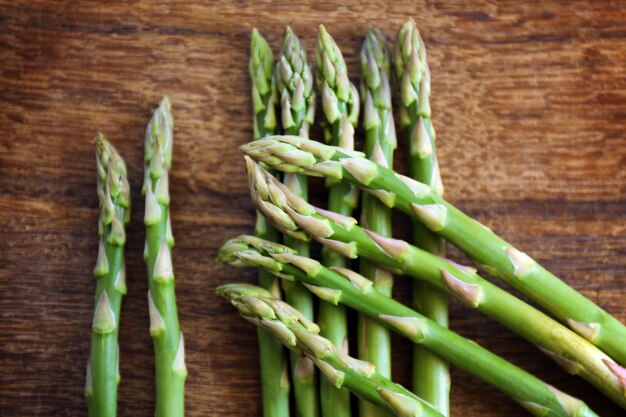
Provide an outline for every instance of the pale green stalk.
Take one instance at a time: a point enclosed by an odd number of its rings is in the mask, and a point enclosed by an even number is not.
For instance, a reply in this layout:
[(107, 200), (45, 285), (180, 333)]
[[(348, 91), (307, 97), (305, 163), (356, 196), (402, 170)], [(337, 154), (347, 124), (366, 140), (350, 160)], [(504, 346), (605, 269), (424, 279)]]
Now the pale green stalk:
[[(270, 46), (256, 28), (252, 30), (249, 67), (249, 71), (252, 87), (252, 100), (254, 115), (254, 138), (259, 139), (269, 134), (275, 134), (277, 125), (276, 118), (277, 93), (275, 80), (273, 76), (274, 66), (273, 55)], [(285, 355), (281, 344), (271, 335), (263, 329), (258, 329), (257, 333), (259, 348), (260, 370), (263, 413), (263, 417), (286, 417), (290, 415), (289, 402), (289, 396), (290, 386)], [(280, 235), (261, 213), (257, 213), (255, 233), (259, 237), (273, 241), (278, 241)], [(272, 293), (275, 297), (280, 298), (280, 284), (275, 277), (263, 269), (259, 269), (259, 285)]]
[[(580, 375), (618, 404), (626, 408), (624, 370), (604, 353), (583, 338), (538, 310), (479, 276), (474, 268), (460, 267), (400, 240), (388, 238), (358, 227), (354, 219), (318, 209), (303, 201), (277, 182), (250, 159), (246, 157), (253, 198), (257, 205), (282, 232), (307, 240), (307, 234), (323, 244), (342, 251), (345, 255), (353, 258), (359, 255), (400, 273), (416, 278), (452, 295), (468, 307), (475, 308), (514, 331), (534, 344), (571, 374)], [(403, 178), (403, 184), (412, 192), (418, 192), (424, 186), (410, 178)], [(318, 142), (305, 141), (300, 146), (315, 148), (320, 156), (325, 151)], [(377, 166), (369, 160), (358, 158), (371, 166)], [(290, 157), (303, 156), (291, 150)], [(352, 166), (354, 174), (359, 176), (358, 170)]]
[(126, 240), (125, 227), (130, 218), (130, 192), (125, 163), (117, 151), (106, 139), (104, 135), (99, 133), (96, 138), (97, 190), (99, 199), (100, 215), (98, 223), (99, 247), (94, 274), (97, 279), (94, 312), (92, 324), (91, 351), (87, 367), (85, 391), (88, 407), (88, 416), (93, 417), (114, 417), (117, 413), (117, 390), (120, 378), (119, 373), (119, 355), (118, 332), (122, 297), (126, 292), (126, 276), (124, 256), (124, 245)]
[[(305, 51), (291, 28), (287, 27), (285, 33), (278, 61), (275, 67), (275, 78), (280, 101), (282, 131), (286, 134), (298, 135), (302, 137), (308, 137), (309, 128), (314, 119), (315, 105), (315, 95), (313, 89), (313, 77), (311, 73)], [(303, 417), (317, 417), (319, 413), (319, 398), (317, 378), (314, 365), (308, 357), (291, 353), (290, 360), (297, 416)], [(286, 301), (306, 316), (309, 320), (313, 320), (314, 311), (313, 296), (299, 283), (283, 281), (282, 285)], [(308, 199), (308, 179), (303, 175), (286, 173), (284, 177), (284, 183), (294, 192), (304, 199)], [(309, 243), (284, 235), (284, 244), (296, 247), (299, 251), (308, 255), (309, 251)]]
[(171, 252), (174, 242), (171, 227), (170, 212), (169, 175), (172, 159), (173, 135), (173, 120), (169, 98), (163, 98), (147, 126), (145, 138), (145, 161), (144, 182), (142, 192), (145, 196), (145, 205), (144, 222), (146, 229), (144, 256), (146, 262), (149, 285), (148, 298), (150, 321), (150, 333), (153, 339), (155, 357), (156, 379), (156, 396), (155, 417), (183, 417), (185, 408), (184, 387), (187, 374), (183, 336), (179, 326), (174, 285), (174, 275)]
[[(354, 134), (359, 112), (359, 97), (355, 86), (349, 81), (347, 68), (340, 49), (323, 25), (320, 25), (316, 42), (316, 85), (321, 97), (323, 113), (322, 123), (326, 141), (330, 144), (348, 149), (354, 149)], [(348, 329), (346, 312), (344, 306), (333, 306), (321, 300), (318, 319), (321, 329), (321, 334), (348, 353)], [(349, 393), (345, 390), (335, 390), (330, 382), (324, 378), (321, 382), (322, 398), (322, 416), (327, 417), (349, 417), (351, 413)], [(335, 212), (350, 215), (358, 203), (358, 194), (356, 188), (328, 180), (328, 209)], [(348, 261), (336, 252), (324, 248), (322, 252), (322, 262), (329, 266), (346, 266)], [(384, 370), (378, 369), (384, 375)]]
[[(429, 102), (430, 88), (430, 74), (426, 58), (425, 47), (413, 20), (409, 19), (397, 32), (394, 57), (395, 72), (400, 98), (400, 121), (408, 139), (410, 176), (420, 182), (431, 185), (433, 191), (442, 196), (443, 192), (435, 143), (436, 138), (431, 119), (431, 110)], [(449, 402), (450, 378), (447, 364), (421, 347), (416, 347), (414, 351), (413, 364), (413, 392), (431, 402), (443, 415), (449, 415)], [(441, 325), (448, 327), (448, 298), (446, 294), (423, 283), (414, 282), (413, 301), (415, 308)], [(445, 257), (445, 244), (443, 239), (431, 231), (421, 222), (414, 222), (414, 241), (417, 246), (431, 253)]]
[(261, 288), (246, 284), (233, 283), (218, 287), (217, 293), (232, 303), (246, 320), (269, 331), (296, 354), (308, 357), (337, 388), (345, 387), (357, 395), (382, 407), (401, 417), (442, 417), (436, 410), (400, 385), (394, 383), (377, 372), (373, 364), (350, 357), (340, 348), (327, 339), (319, 335), (319, 327), (290, 305), (272, 297), (269, 293)]
[(579, 417), (596, 415), (581, 401), (559, 391), (468, 339), (464, 338), (376, 290), (371, 281), (352, 271), (342, 268), (331, 269), (323, 267), (318, 261), (297, 255), (290, 248), (250, 236), (240, 236), (225, 243), (219, 252), (219, 260), (234, 266), (261, 266), (282, 279), (295, 280), (303, 283), (317, 296), (334, 304), (342, 303), (382, 323), (413, 342), (421, 345), (494, 387), (510, 397), (538, 417)]

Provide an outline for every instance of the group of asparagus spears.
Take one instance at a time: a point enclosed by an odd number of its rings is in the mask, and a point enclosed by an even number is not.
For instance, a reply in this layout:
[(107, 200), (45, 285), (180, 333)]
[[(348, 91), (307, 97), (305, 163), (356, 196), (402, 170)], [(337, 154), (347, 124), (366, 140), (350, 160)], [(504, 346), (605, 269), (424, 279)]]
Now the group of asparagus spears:
[[(147, 298), (150, 320), (150, 332), (154, 343), (156, 382), (156, 396), (155, 417), (178, 417), (184, 415), (184, 384), (187, 373), (185, 362), (184, 339), (179, 327), (175, 296), (171, 249), (174, 244), (169, 213), (169, 171), (171, 167), (173, 138), (173, 120), (169, 99), (163, 98), (148, 124), (145, 137), (144, 180), (141, 193), (145, 196), (145, 243), (143, 256), (146, 263), (149, 286)], [(91, 351), (87, 366), (85, 392), (90, 417), (115, 417), (117, 410), (117, 387), (119, 383), (119, 357), (118, 334), (121, 300), (126, 291), (124, 248), (126, 239), (125, 226), (130, 220), (130, 190), (125, 163), (117, 151), (101, 133), (96, 138), (97, 187), (100, 211), (98, 223), (98, 232), (100, 239), (96, 265), (94, 271), (97, 281), (92, 329)]]
[[(448, 296), (477, 309), (530, 341), (569, 373), (580, 375), (622, 408), (626, 408), (626, 326), (491, 231), (444, 200), (429, 102), (430, 78), (425, 46), (412, 19), (399, 28), (391, 54), (384, 35), (374, 28), (367, 33), (360, 54), (360, 87), (351, 83), (341, 51), (322, 25), (317, 38), (315, 75), (296, 35), (287, 27), (277, 62), (261, 33), (253, 29), (250, 65), (255, 141), (242, 146), (252, 199), (258, 209), (255, 236), (245, 235), (227, 241), (218, 252), (221, 263), (259, 268), (258, 286), (233, 282), (219, 287), (216, 293), (229, 300), (244, 318), (258, 327), (264, 417), (289, 417), (292, 386), (296, 415), (303, 417), (352, 417), (350, 391), (359, 397), (359, 416), (449, 416), (449, 362), (505, 393), (535, 416), (560, 417), (597, 416), (582, 401), (562, 392), (448, 328)], [(147, 302), (155, 353), (157, 417), (183, 417), (186, 373), (184, 342), (177, 316), (171, 250), (174, 244), (169, 213), (169, 171), (172, 163), (173, 119), (169, 100), (164, 97), (146, 128), (143, 188), (146, 262), (149, 285)], [(124, 252), (125, 226), (130, 218), (130, 190), (124, 160), (101, 133), (96, 137), (99, 248), (94, 274), (97, 279), (90, 354), (86, 375), (85, 393), (90, 417), (116, 416), (119, 365), (118, 330), (121, 299), (126, 292)], [(411, 391), (391, 381), (391, 330), (415, 343)], [(475, 268), (456, 264), (445, 257), (444, 240), (456, 246), (487, 273), (518, 290), (545, 310), (546, 314), (479, 276)], [(393, 153), (397, 145), (392, 103), (395, 96), (400, 126), (408, 144), (410, 176), (392, 171)], [(402, 210), (413, 219), (413, 244), (391, 237), (391, 208)], [(406, 306), (392, 298), (393, 274), (415, 278), (413, 306)], [(325, 177), (328, 190), (327, 210), (308, 204), (307, 176)], [(316, 93), (320, 96), (325, 144), (307, 139), (316, 111)], [(349, 348), (346, 306), (359, 312), (357, 349)], [(364, 153), (355, 150), (355, 133), (359, 119), (364, 133)], [(320, 261), (310, 258), (309, 240), (323, 244)], [(351, 215), (361, 202), (361, 227)], [(349, 268), (359, 257), (359, 274)], [(282, 344), (292, 352), (286, 357)]]
[[(448, 296), (479, 310), (531, 342), (569, 373), (579, 375), (620, 406), (626, 409), (626, 326), (483, 225), (444, 200), (429, 102), (430, 76), (425, 47), (413, 20), (406, 21), (397, 32), (393, 53), (389, 52), (384, 34), (374, 29), (367, 32), (360, 54), (360, 87), (351, 83), (341, 51), (323, 26), (318, 30), (314, 75), (298, 37), (287, 27), (276, 63), (268, 43), (255, 28), (252, 33), (250, 66), (255, 141), (242, 145), (252, 198), (258, 210), (255, 236), (245, 235), (227, 241), (220, 250), (219, 261), (235, 266), (259, 267), (259, 285), (230, 283), (219, 287), (217, 293), (230, 301), (244, 318), (258, 326), (264, 417), (290, 416), (290, 391), (292, 386), (296, 415), (304, 417), (352, 416), (349, 391), (359, 396), (359, 416), (449, 416), (449, 362), (500, 390), (536, 416), (596, 416), (582, 401), (562, 392), (476, 344), (448, 329)], [(415, 342), (411, 391), (391, 381), (390, 330)], [(489, 275), (502, 280), (539, 305), (545, 313), (479, 276), (475, 268), (457, 264), (445, 258), (444, 240), (456, 246)], [(396, 96), (397, 118), (408, 145), (410, 176), (402, 175), (392, 170), (393, 153), (397, 146), (392, 102)], [(413, 218), (413, 244), (391, 237), (391, 208), (399, 209)], [(411, 308), (392, 299), (393, 274), (410, 276), (416, 280)], [(307, 203), (307, 176), (325, 177), (329, 202), (325, 210)], [(324, 143), (307, 139), (316, 111), (316, 90), (321, 102)], [(348, 348), (347, 306), (359, 312), (357, 349)], [(364, 135), (364, 153), (355, 151), (355, 131), (360, 120)], [(324, 246), (319, 261), (310, 257), (309, 242), (312, 238)], [(361, 226), (351, 215), (361, 202)], [(350, 268), (353, 260), (359, 258), (359, 274)], [(285, 358), (281, 343), (292, 351)], [(319, 298), (319, 309), (314, 308), (313, 296)], [(323, 374), (318, 382), (315, 367)]]

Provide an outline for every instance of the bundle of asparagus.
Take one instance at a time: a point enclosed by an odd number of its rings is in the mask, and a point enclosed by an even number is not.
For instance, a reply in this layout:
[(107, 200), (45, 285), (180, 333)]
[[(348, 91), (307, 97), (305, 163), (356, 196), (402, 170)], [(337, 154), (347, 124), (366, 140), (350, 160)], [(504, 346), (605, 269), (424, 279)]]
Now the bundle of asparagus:
[[(309, 236), (324, 244), (341, 249), (346, 256), (355, 258), (359, 255), (393, 270), (426, 282), (440, 290), (448, 292), (469, 307), (475, 308), (508, 327), (537, 346), (549, 356), (557, 361), (568, 372), (578, 374), (589, 381), (619, 404), (626, 406), (626, 397), (618, 375), (614, 371), (618, 365), (604, 353), (584, 339), (519, 299), (478, 276), (473, 268), (456, 265), (402, 241), (384, 237), (373, 232), (359, 227), (354, 219), (318, 209), (303, 201), (264, 172), (260, 166), (246, 158), (252, 196), (260, 210), (284, 233), (290, 232), (305, 239)], [(319, 150), (320, 145), (312, 141)]]
[(321, 145), (296, 137), (272, 137), (261, 143), (246, 145), (241, 149), (251, 157), (283, 170), (315, 176), (326, 176), (355, 185), (372, 194), (384, 204), (401, 210), (464, 251), (484, 269), (494, 276), (503, 279), (570, 326), (572, 330), (603, 350), (622, 364), (626, 364), (626, 327), (599, 307), (542, 267), (529, 256), (503, 240), (483, 225), (468, 216), (438, 195), (430, 186), (410, 179), (365, 158), (361, 154)]
[[(375, 365), (381, 377), (391, 377), (388, 329), (396, 331), (415, 342), (412, 404), (430, 404), (428, 408), (400, 410), (348, 383), (344, 385), (361, 397), (360, 416), (381, 415), (390, 411), (398, 415), (448, 415), (450, 381), (447, 366), (448, 361), (504, 392), (536, 416), (576, 416), (595, 415), (584, 403), (559, 391), (446, 328), (448, 295), (491, 317), (531, 342), (568, 372), (583, 377), (612, 400), (626, 409), (626, 327), (539, 265), (535, 261), (444, 200), (429, 102), (430, 78), (424, 43), (412, 19), (399, 29), (391, 63), (384, 36), (377, 30), (369, 31), (361, 50), (361, 87), (365, 154), (354, 150), (354, 128), (358, 114), (358, 95), (350, 83), (340, 50), (322, 25), (317, 41), (317, 84), (323, 108), (325, 145), (308, 139), (308, 131), (284, 131), (288, 136), (270, 136), (243, 146), (252, 199), (263, 216), (287, 237), (286, 246), (250, 236), (241, 236), (223, 245), (219, 260), (235, 266), (259, 267), (292, 285), (300, 283), (320, 299), (319, 321), (324, 334), (333, 335), (333, 324), (344, 339), (345, 306), (360, 312), (358, 356)], [(297, 321), (297, 328), (312, 326), (309, 313), (306, 324), (279, 314), (288, 308), (256, 288), (234, 284), (219, 288), (218, 293), (230, 299), (244, 317), (263, 328), (271, 328), (275, 335), (300, 355), (316, 357), (314, 352), (290, 326)], [(279, 170), (303, 183), (302, 175), (324, 177), (330, 188), (328, 210), (318, 209), (299, 196), (302, 187), (285, 186), (263, 168)], [(454, 244), (488, 273), (509, 283), (561, 322), (554, 319), (479, 276), (475, 268), (459, 265), (445, 258), (444, 241)], [(399, 122), (409, 145), (410, 178), (391, 169), (396, 141), (391, 102), (394, 89), (399, 102)], [(332, 415), (326, 406), (333, 404), (337, 416), (351, 413), (323, 387), (336, 383), (338, 364), (320, 364), (318, 358), (314, 361), (322, 370), (322, 414)], [(414, 305), (420, 313), (391, 299), (392, 272), (415, 278)], [(391, 237), (391, 211), (395, 207), (413, 218), (415, 246)], [(305, 242), (312, 238), (323, 245), (321, 263), (311, 258), (298, 240)], [(350, 216), (356, 204), (354, 186), (363, 190), (361, 219), (364, 229)], [(350, 270), (348, 260), (360, 258), (362, 276)], [(327, 348), (341, 357), (347, 355), (344, 347)], [(390, 86), (390, 66), (394, 69), (395, 87)], [(283, 119), (295, 113), (282, 108)], [(335, 346), (342, 346), (342, 338), (333, 340)], [(306, 63), (306, 57), (299, 56), (298, 62)], [(290, 77), (296, 71), (283, 69)]]
[[(259, 286), (232, 283), (220, 286), (216, 293), (230, 302), (246, 320), (257, 325), (264, 417), (289, 417), (292, 384), (295, 414), (305, 417), (351, 417), (350, 391), (360, 398), (359, 413), (362, 417), (394, 415), (405, 417), (448, 417), (450, 408), (448, 362), (481, 379), (539, 417), (592, 417), (597, 415), (580, 400), (562, 392), (448, 328), (448, 296), (492, 318), (532, 343), (569, 373), (581, 376), (622, 408), (626, 408), (626, 326), (528, 257), (444, 199), (430, 106), (430, 75), (424, 43), (412, 19), (399, 28), (392, 60), (384, 34), (374, 28), (367, 33), (360, 52), (361, 89), (351, 83), (341, 50), (322, 25), (316, 40), (315, 83), (305, 51), (295, 33), (287, 27), (276, 63), (268, 43), (255, 28), (252, 33), (249, 73), (252, 83), (254, 141), (242, 146), (252, 199), (258, 209), (255, 236), (242, 235), (225, 242), (219, 253), (219, 262), (259, 269)], [(184, 416), (185, 350), (177, 314), (171, 250), (174, 244), (170, 217), (169, 171), (172, 163), (173, 119), (169, 100), (164, 97), (146, 128), (143, 188), (146, 230), (144, 256), (149, 279), (148, 306), (156, 359), (156, 417)], [(125, 162), (101, 133), (96, 137), (99, 248), (94, 275), (98, 277), (92, 326), (91, 352), (87, 368), (85, 391), (90, 417), (115, 416), (119, 366), (118, 330), (122, 295), (126, 293), (124, 254), (125, 226), (130, 217), (130, 193)], [(412, 392), (392, 382), (390, 330), (414, 342)], [(544, 309), (545, 313), (479, 276), (476, 269), (445, 258), (445, 241), (451, 242), (492, 276), (502, 279)], [(408, 142), (410, 177), (393, 171), (393, 153), (397, 146), (392, 107), (393, 90), (398, 98), (399, 122)], [(392, 208), (400, 209), (414, 220), (414, 245), (392, 237)], [(413, 308), (401, 304), (392, 297), (393, 273), (415, 279)], [(328, 188), (328, 209), (320, 209), (308, 203), (308, 176), (324, 177)], [(349, 355), (347, 307), (358, 312), (358, 359)], [(320, 95), (325, 144), (308, 139), (315, 113), (316, 93)], [(365, 153), (355, 151), (355, 134), (362, 104)], [(311, 257), (310, 239), (323, 244), (320, 262)], [(361, 225), (352, 216), (359, 201), (357, 189), (362, 189)], [(351, 262), (359, 257), (361, 274), (353, 272)], [(289, 372), (283, 345), (291, 351)], [(318, 298), (318, 325), (313, 322)]]

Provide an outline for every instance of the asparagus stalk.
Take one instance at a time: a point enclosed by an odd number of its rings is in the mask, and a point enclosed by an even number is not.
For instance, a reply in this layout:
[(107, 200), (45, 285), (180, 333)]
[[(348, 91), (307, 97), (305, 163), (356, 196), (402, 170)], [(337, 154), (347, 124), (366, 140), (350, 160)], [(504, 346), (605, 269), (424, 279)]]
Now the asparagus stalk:
[[(334, 40), (322, 25), (319, 29), (316, 44), (316, 84), (322, 98), (323, 117), (322, 122), (326, 141), (335, 146), (340, 146), (347, 149), (354, 149), (354, 129), (358, 120), (359, 108), (359, 100), (356, 88), (349, 80), (346, 65), (341, 52)], [(322, 335), (348, 353), (348, 336), (347, 315), (344, 307), (321, 301), (319, 308), (319, 321)], [(322, 416), (347, 417), (351, 415), (349, 391), (336, 389), (328, 379), (324, 378), (321, 382), (322, 398)], [(350, 215), (357, 204), (358, 198), (357, 189), (348, 185), (328, 181), (329, 191), (328, 208), (332, 211)], [(329, 266), (347, 266), (348, 261), (337, 252), (324, 248), (322, 252), (322, 263)], [(381, 373), (386, 376), (384, 370), (375, 363)]]
[(252, 100), (254, 116), (254, 138), (259, 139), (269, 135), (275, 134), (277, 125), (276, 114), (277, 94), (275, 81), (273, 77), (274, 60), (270, 46), (258, 30), (254, 28), (251, 35), (251, 45), (249, 65), (249, 73), (252, 83)]
[[(322, 99), (324, 133), (326, 142), (334, 146), (350, 151), (354, 149), (354, 129), (358, 122), (360, 108), (359, 103), (359, 95), (356, 88), (349, 80), (346, 65), (341, 52), (333, 39), (322, 24), (320, 26), (317, 38), (316, 57), (316, 83)], [(329, 210), (339, 213), (348, 215), (352, 213), (358, 202), (358, 194), (355, 188), (343, 183), (330, 179), (326, 182), (329, 187)], [(346, 260), (342, 258), (339, 254), (329, 251), (323, 254), (323, 262), (335, 264), (345, 264)]]
[[(430, 74), (426, 58), (425, 47), (413, 20), (409, 19), (397, 32), (394, 62), (396, 77), (400, 92), (400, 121), (409, 141), (409, 160), (410, 176), (420, 182), (430, 185), (437, 194), (442, 195), (443, 191), (435, 143), (436, 136), (431, 119), (431, 110), (429, 102), (430, 88)], [(423, 348), (416, 345), (413, 356), (413, 391), (431, 403), (444, 415), (449, 415), (449, 402), (450, 380), (447, 364)], [(444, 327), (448, 326), (448, 298), (446, 294), (420, 282), (415, 282), (413, 289), (413, 303), (415, 308)], [(445, 245), (443, 239), (431, 231), (421, 222), (414, 222), (414, 241), (417, 246), (431, 253), (445, 257)]]
[(99, 199), (100, 215), (98, 223), (99, 249), (94, 274), (97, 279), (94, 314), (92, 325), (91, 350), (86, 376), (85, 394), (88, 406), (88, 416), (93, 417), (114, 417), (117, 412), (117, 389), (119, 382), (119, 360), (118, 327), (122, 297), (126, 292), (124, 246), (126, 238), (124, 225), (130, 220), (130, 192), (125, 163), (117, 151), (107, 140), (104, 135), (99, 133), (96, 137), (97, 189)]
[(316, 176), (329, 176), (361, 187), (391, 207), (395, 207), (424, 223), (428, 228), (452, 243), (481, 265), (486, 271), (503, 280), (526, 295), (567, 324), (577, 333), (604, 351), (622, 365), (626, 363), (626, 328), (623, 324), (545, 269), (529, 256), (506, 242), (486, 227), (463, 213), (434, 192), (431, 187), (400, 175), (389, 169), (363, 158), (361, 153), (349, 152), (297, 137), (269, 137), (262, 142), (244, 145), (242, 149), (250, 156), (286, 171), (294, 171)]
[[(275, 77), (280, 100), (282, 129), (284, 133), (308, 137), (309, 126), (313, 122), (315, 109), (315, 95), (313, 91), (313, 78), (307, 60), (306, 53), (294, 32), (287, 26), (284, 36), (279, 58), (275, 68)], [(308, 357), (291, 353), (290, 360), (297, 416), (306, 417), (316, 417), (319, 413), (319, 399), (315, 367)], [(299, 283), (283, 281), (283, 288), (287, 302), (304, 314), (309, 320), (313, 320), (314, 310), (313, 299), (310, 293)], [(295, 193), (304, 199), (308, 198), (308, 182), (306, 176), (288, 173), (284, 177), (285, 184)], [(296, 240), (285, 234), (283, 243), (296, 247), (300, 252), (309, 255), (309, 246), (307, 242), (300, 240)]]
[(248, 236), (241, 236), (226, 242), (220, 250), (219, 261), (236, 266), (261, 266), (281, 278), (303, 282), (317, 296), (335, 304), (343, 303), (380, 322), (415, 343), (423, 346), (462, 369), (476, 376), (510, 397), (536, 416), (567, 417), (596, 415), (581, 401), (559, 391), (475, 343), (453, 332), (380, 292), (371, 281), (352, 271), (342, 268), (328, 269), (313, 260), (298, 255), (290, 248)]
[[(316, 208), (300, 199), (266, 173), (259, 165), (246, 158), (253, 199), (261, 210), (281, 231), (303, 239), (308, 235), (325, 245), (342, 250), (345, 255), (353, 258), (359, 255), (385, 266), (390, 269), (423, 281), (453, 296), (467, 306), (478, 310), (504, 325), (537, 346), (569, 373), (580, 375), (622, 407), (626, 407), (624, 369), (588, 341), (533, 307), (479, 276), (473, 268), (459, 266), (402, 241), (385, 237), (357, 226), (354, 219)], [(311, 142), (318, 150), (321, 145), (316, 142)], [(409, 184), (414, 180), (406, 179)]]
[(183, 336), (179, 326), (174, 287), (174, 275), (170, 250), (175, 243), (172, 235), (169, 208), (170, 199), (169, 190), (169, 171), (171, 166), (173, 139), (173, 119), (169, 100), (166, 96), (161, 101), (147, 126), (145, 138), (145, 174), (142, 192), (145, 196), (145, 206), (144, 223), (146, 227), (146, 236), (144, 256), (146, 263), (149, 283), (148, 300), (150, 319), (150, 333), (154, 342), (156, 377), (156, 417), (180, 417), (184, 415), (184, 385), (187, 374)]
[[(249, 73), (252, 83), (252, 91), (254, 118), (254, 138), (259, 139), (267, 135), (276, 133), (277, 124), (276, 117), (277, 92), (275, 78), (273, 77), (274, 63), (273, 55), (270, 46), (256, 28), (252, 30), (249, 69)], [(289, 398), (290, 386), (287, 368), (287, 363), (282, 346), (273, 336), (259, 327), (257, 333), (259, 348), (263, 417), (286, 417), (290, 415), (289, 404)], [(257, 212), (255, 234), (262, 238), (273, 241), (278, 241), (280, 235), (271, 224), (261, 213)], [(259, 269), (258, 281), (260, 286), (269, 291), (277, 298), (281, 297), (280, 285), (277, 278), (263, 269)]]
[(216, 293), (231, 302), (246, 320), (269, 331), (295, 353), (310, 358), (336, 387), (346, 387), (359, 396), (377, 404), (398, 416), (409, 417), (442, 417), (429, 404), (377, 372), (373, 364), (350, 357), (340, 348), (327, 339), (319, 335), (319, 327), (295, 308), (271, 296), (271, 294), (261, 288), (246, 284), (235, 284), (219, 286)]
[[(384, 166), (391, 167), (393, 163), (393, 153), (397, 144), (392, 110), (389, 80), (390, 72), (390, 61), (384, 36), (376, 28), (367, 32), (360, 54), (361, 78), (361, 96), (363, 103), (363, 126), (365, 130), (365, 152), (368, 158)], [(389, 330), (375, 321), (369, 319), (364, 315), (359, 315), (359, 358), (374, 363), (381, 374), (391, 378), (391, 340)], [(362, 193), (362, 222), (372, 230), (384, 236), (391, 236), (391, 210), (369, 194)], [(376, 289), (388, 296), (392, 295), (393, 279), (391, 272), (365, 259), (360, 259), (360, 271), (365, 277), (372, 280)], [(381, 415), (380, 411), (369, 403), (362, 401), (360, 407), (360, 416), (372, 416)]]

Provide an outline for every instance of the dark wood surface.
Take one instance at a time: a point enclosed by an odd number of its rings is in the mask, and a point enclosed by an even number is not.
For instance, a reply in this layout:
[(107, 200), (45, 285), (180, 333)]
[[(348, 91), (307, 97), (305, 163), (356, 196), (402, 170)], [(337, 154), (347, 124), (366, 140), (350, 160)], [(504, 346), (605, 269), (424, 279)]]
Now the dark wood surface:
[[(358, 80), (356, 57), (365, 30), (376, 25), (391, 37), (406, 17), (414, 16), (426, 42), (432, 75), (432, 108), (448, 199), (532, 255), (623, 322), (626, 318), (626, 8), (623, 2), (452, 2), (336, 1), (246, 2), (81, 2), (0, 0), (0, 414), (4, 416), (85, 416), (83, 392), (95, 281), (91, 274), (97, 250), (94, 136), (97, 130), (106, 133), (128, 163), (134, 203), (127, 248), (129, 295), (124, 299), (121, 330), (120, 416), (153, 416), (153, 360), (146, 302), (147, 283), (141, 254), (143, 245), (143, 206), (139, 192), (142, 177), (143, 133), (150, 113), (162, 94), (170, 95), (175, 113), (175, 159), (171, 179), (173, 229), (178, 243), (174, 251), (180, 318), (186, 339), (189, 374), (186, 396), (189, 416), (260, 416), (255, 331), (212, 293), (219, 283), (254, 279), (254, 272), (216, 265), (215, 256), (224, 239), (253, 229), (254, 211), (247, 194), (241, 156), (237, 146), (251, 139), (251, 110), (247, 69), (249, 31), (257, 25), (277, 49), (285, 24), (293, 26), (312, 56), (317, 24), (324, 23), (344, 51), (354, 81)], [(561, 389), (581, 397), (602, 416), (624, 415), (581, 379), (567, 375), (531, 345), (494, 322), (453, 303), (451, 327)], [(452, 409), (453, 416), (521, 416), (527, 414), (512, 401), (468, 374), (453, 370)], [(394, 338), (394, 378), (408, 385), (409, 344)], [(406, 301), (410, 284), (400, 277), (395, 292)], [(398, 214), (395, 225), (400, 237), (407, 228), (406, 218)], [(399, 170), (405, 169), (402, 149), (397, 158)]]

